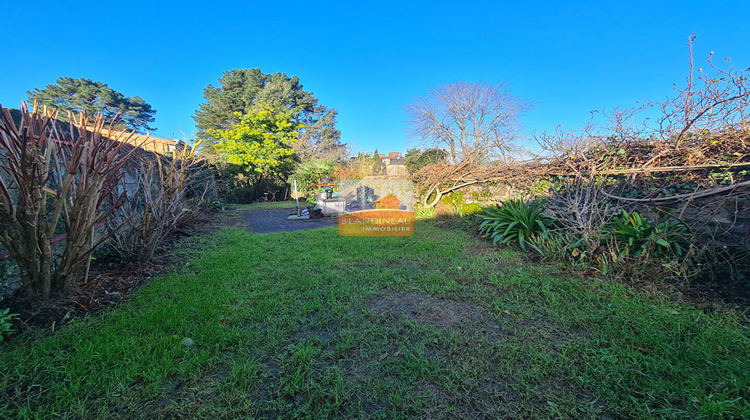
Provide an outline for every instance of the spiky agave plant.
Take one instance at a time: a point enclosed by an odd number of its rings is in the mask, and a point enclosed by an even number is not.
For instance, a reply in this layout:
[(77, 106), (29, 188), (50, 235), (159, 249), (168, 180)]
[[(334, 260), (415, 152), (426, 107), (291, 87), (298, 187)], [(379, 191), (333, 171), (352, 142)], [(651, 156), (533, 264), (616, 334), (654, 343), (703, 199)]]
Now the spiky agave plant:
[(525, 201), (521, 199), (513, 199), (505, 202), (502, 206), (485, 208), (483, 214), (477, 215), (482, 221), (479, 227), (480, 232), (493, 240), (493, 244), (508, 244), (516, 240), (522, 249), (525, 250), (528, 242), (533, 248), (533, 244), (527, 241), (534, 236), (546, 231), (552, 222), (543, 214), (543, 202), (539, 200)]

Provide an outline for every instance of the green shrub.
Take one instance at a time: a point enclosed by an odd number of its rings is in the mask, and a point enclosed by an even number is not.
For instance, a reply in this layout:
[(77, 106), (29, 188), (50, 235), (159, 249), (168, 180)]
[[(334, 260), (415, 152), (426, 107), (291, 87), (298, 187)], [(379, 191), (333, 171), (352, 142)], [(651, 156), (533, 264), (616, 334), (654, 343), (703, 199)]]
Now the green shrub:
[(211, 200), (209, 203), (209, 207), (215, 210), (216, 211), (220, 211), (222, 212), (226, 210), (227, 202), (224, 198), (218, 198)]
[(453, 192), (444, 196), (441, 201), (446, 207), (453, 208), (455, 215), (460, 218), (473, 214), (483, 212), (483, 207), (480, 203), (472, 202), (466, 202), (465, 198), (477, 196), (476, 192), (472, 193), (469, 195), (462, 191)]
[(673, 219), (660, 219), (655, 225), (652, 239), (657, 246), (655, 255), (662, 257), (682, 258), (687, 254), (690, 244), (687, 238), (688, 230), (686, 226), (681, 222)]
[(591, 255), (592, 250), (588, 249), (583, 239), (579, 236), (572, 232), (558, 227), (555, 230), (549, 229), (545, 230), (535, 235), (529, 239), (532, 248), (544, 256), (555, 259), (557, 261), (564, 261), (574, 265), (588, 264), (587, 260)]
[(483, 206), (478, 203), (462, 203), (464, 204), (454, 203), (454, 210), (455, 214), (458, 218), (462, 218), (466, 216), (474, 214), (483, 212)]
[(686, 253), (688, 245), (685, 235), (687, 229), (683, 224), (677, 221), (663, 218), (654, 223), (636, 212), (629, 214), (622, 209), (622, 215), (614, 218), (611, 225), (606, 234), (614, 238), (614, 242), (620, 257), (630, 256), (636, 258), (648, 256), (668, 260), (683, 257)]
[(650, 221), (636, 212), (629, 215), (625, 210), (622, 210), (622, 215), (613, 218), (612, 225), (608, 230), (607, 234), (613, 236), (617, 247), (621, 255), (626, 253), (634, 257), (639, 257), (646, 248), (645, 245), (653, 230), (653, 226)]
[[(487, 237), (492, 238), (494, 244), (507, 244), (513, 241), (518, 241), (520, 247), (525, 251), (527, 242), (534, 237), (547, 230), (551, 223), (543, 213), (542, 208), (543, 204), (541, 200), (525, 201), (520, 199), (508, 200), (500, 207), (492, 207), (484, 208), (484, 214), (477, 215), (482, 222), (478, 229)], [(532, 247), (538, 250), (533, 243), (529, 243)]]
[(303, 163), (299, 167), (291, 176), (288, 182), (291, 184), (295, 179), (297, 182), (297, 186), (300, 197), (314, 200), (314, 195), (317, 191), (313, 185), (320, 183), (323, 177), (331, 177), (336, 167), (334, 163), (330, 161), (321, 159)]
[(12, 329), (14, 320), (18, 318), (19, 314), (13, 313), (9, 313), (11, 309), (7, 308), (4, 310), (0, 311), (0, 342), (4, 341), (6, 335), (15, 331)]
[(419, 220), (433, 219), (435, 216), (435, 209), (430, 207), (431, 208), (425, 207), (417, 207), (416, 210), (416, 218)]

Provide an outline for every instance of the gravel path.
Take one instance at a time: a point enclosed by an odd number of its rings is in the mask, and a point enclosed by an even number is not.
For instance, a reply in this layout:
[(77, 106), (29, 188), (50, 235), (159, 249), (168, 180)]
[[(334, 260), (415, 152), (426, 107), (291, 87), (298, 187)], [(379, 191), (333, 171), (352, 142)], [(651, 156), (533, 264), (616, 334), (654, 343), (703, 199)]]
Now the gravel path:
[(253, 232), (258, 233), (289, 232), (306, 229), (313, 229), (336, 225), (338, 220), (335, 218), (330, 218), (307, 220), (286, 220), (287, 216), (295, 213), (295, 209), (270, 209), (268, 210), (249, 210), (244, 213), (245, 219), (250, 225)]

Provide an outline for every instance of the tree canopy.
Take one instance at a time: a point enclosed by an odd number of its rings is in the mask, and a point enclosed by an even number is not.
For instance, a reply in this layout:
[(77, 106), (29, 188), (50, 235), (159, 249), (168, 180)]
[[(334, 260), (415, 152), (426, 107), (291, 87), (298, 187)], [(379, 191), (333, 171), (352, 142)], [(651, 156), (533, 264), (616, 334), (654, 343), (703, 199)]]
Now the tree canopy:
[(287, 110), (275, 110), (267, 105), (261, 104), (251, 108), (243, 115), (238, 115), (239, 122), (224, 130), (212, 130), (211, 135), (219, 139), (214, 146), (221, 161), (236, 166), (240, 172), (254, 179), (259, 179), (265, 175), (288, 175), (294, 166), (292, 145), (296, 142), (302, 125), (294, 121), (292, 113)]
[(322, 158), (335, 159), (343, 155), (345, 148), (340, 142), (340, 131), (335, 128), (337, 111), (318, 104), (318, 99), (310, 92), (304, 90), (297, 76), (288, 77), (285, 73), (265, 74), (256, 69), (235, 69), (224, 72), (218, 86), (208, 85), (204, 90), (205, 103), (201, 104), (194, 117), (198, 131), (197, 136), (204, 141), (208, 150), (216, 146), (219, 140), (217, 133), (229, 129), (236, 124), (257, 105), (263, 105), (278, 111), (285, 111), (290, 113), (295, 123), (304, 126), (298, 129), (298, 141), (293, 145), (298, 157), (302, 161)]
[(425, 96), (416, 98), (415, 103), (407, 106), (412, 135), (420, 139), (425, 146), (442, 147), (446, 149), (452, 162), (481, 163), (497, 155), (505, 156), (512, 150), (514, 135), (519, 126), (518, 117), (530, 107), (529, 103), (512, 95), (503, 83), (484, 83), (455, 82), (433, 89)]
[(425, 150), (415, 149), (408, 149), (404, 158), (406, 167), (409, 173), (414, 173), (426, 166), (432, 164), (445, 162), (448, 157), (448, 153), (444, 150), (437, 148), (430, 148)]
[(57, 108), (62, 111), (59, 115), (62, 119), (66, 118), (64, 110), (84, 113), (92, 117), (97, 112), (102, 113), (106, 122), (112, 122), (119, 111), (118, 124), (125, 128), (141, 133), (156, 129), (148, 125), (154, 122), (154, 115), (156, 111), (140, 97), (126, 97), (121, 93), (110, 88), (107, 84), (89, 79), (76, 79), (69, 77), (58, 77), (56, 84), (50, 84), (43, 88), (27, 92), (29, 101), (37, 101), (41, 104)]

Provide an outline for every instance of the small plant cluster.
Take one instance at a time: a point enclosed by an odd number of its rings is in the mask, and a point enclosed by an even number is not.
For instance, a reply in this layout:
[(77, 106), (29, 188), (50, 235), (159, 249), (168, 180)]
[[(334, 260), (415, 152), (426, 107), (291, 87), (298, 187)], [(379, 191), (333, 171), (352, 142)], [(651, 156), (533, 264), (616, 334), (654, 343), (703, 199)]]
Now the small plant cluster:
[(527, 201), (520, 199), (507, 200), (501, 207), (490, 207), (484, 209), (484, 213), (478, 216), (482, 222), (479, 227), (480, 231), (493, 240), (493, 244), (508, 244), (515, 241), (525, 251), (527, 244), (538, 250), (533, 242), (539, 239), (540, 235), (548, 231), (551, 226), (551, 220), (543, 214), (543, 204), (541, 200)]
[(646, 218), (637, 212), (628, 213), (622, 209), (621, 215), (613, 218), (612, 222), (605, 231), (603, 239), (608, 242), (609, 246), (605, 247), (606, 252), (596, 258), (600, 270), (606, 274), (617, 268), (618, 264), (655, 262), (674, 274), (681, 275), (684, 267), (680, 267), (680, 262), (686, 260), (690, 247), (687, 227), (680, 222), (666, 217), (653, 221)]
[(320, 191), (313, 185), (321, 183), (323, 178), (332, 176), (336, 168), (334, 162), (327, 160), (320, 159), (302, 163), (296, 171), (291, 176), (288, 182), (291, 184), (293, 181), (297, 181), (297, 189), (300, 199), (306, 199), (311, 202), (315, 202), (315, 194)]
[(452, 210), (456, 217), (461, 218), (477, 213), (483, 212), (483, 205), (475, 201), (478, 199), (478, 194), (474, 192), (471, 196), (472, 202), (467, 202), (468, 194), (463, 191), (456, 191), (458, 192), (453, 192), (442, 197), (441, 202), (448, 208)]
[(598, 227), (597, 231), (589, 231), (584, 235), (569, 228), (570, 216), (560, 220), (544, 211), (549, 203), (540, 199), (527, 200), (513, 199), (505, 202), (502, 206), (485, 208), (484, 213), (477, 215), (480, 221), (479, 230), (485, 236), (491, 238), (495, 245), (516, 243), (524, 250), (531, 249), (541, 255), (560, 257), (574, 263), (596, 267), (604, 274), (617, 274), (635, 264), (661, 266), (660, 273), (683, 274), (685, 265), (689, 259), (691, 246), (688, 228), (679, 221), (665, 217), (653, 221), (634, 211), (629, 213), (620, 208), (620, 215), (612, 217)]
[(10, 313), (10, 309), (6, 308), (5, 310), (0, 311), (0, 344), (4, 341), (6, 336), (14, 332), (13, 327), (14, 321), (18, 318), (19, 314), (14, 313)]

